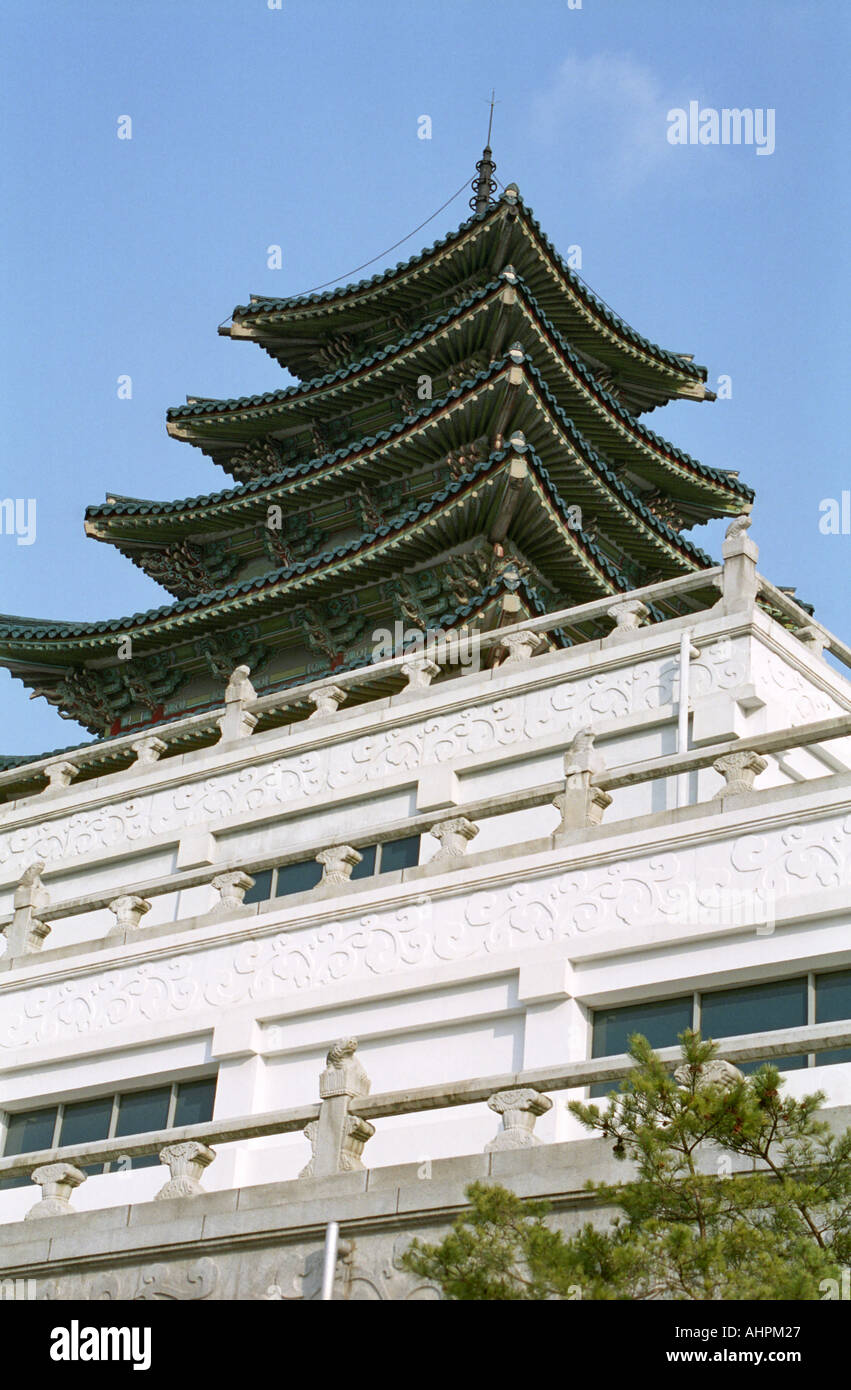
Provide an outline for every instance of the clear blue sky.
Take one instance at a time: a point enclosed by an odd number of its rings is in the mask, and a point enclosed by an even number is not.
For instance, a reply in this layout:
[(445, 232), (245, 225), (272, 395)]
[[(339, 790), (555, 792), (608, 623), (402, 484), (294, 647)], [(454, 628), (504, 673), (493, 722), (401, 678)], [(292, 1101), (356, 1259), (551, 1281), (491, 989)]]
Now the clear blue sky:
[[(584, 279), (638, 330), (732, 378), (733, 398), (707, 406), (678, 403), (648, 417), (654, 427), (708, 464), (735, 469), (758, 491), (753, 530), (765, 574), (810, 599), (824, 623), (845, 635), (851, 536), (819, 534), (819, 501), (851, 487), (842, 406), (847, 393), (847, 64), (851, 4), (838, 0), (584, 0), (578, 11), (557, 0), (283, 0), (279, 11), (262, 0), (84, 0), (4, 0), (0, 19), (2, 160), (2, 497), (37, 498), (37, 540), (28, 547), (0, 534), (0, 611), (80, 620), (125, 614), (169, 601), (166, 593), (110, 548), (84, 538), (83, 509), (108, 491), (157, 498), (192, 495), (226, 485), (227, 477), (198, 451), (167, 439), (163, 412), (188, 394), (233, 397), (285, 385), (286, 377), (260, 349), (216, 337), (216, 325), (252, 292), (289, 295), (344, 274), (411, 231), (471, 175), (483, 143), (490, 87), (498, 89), (493, 146), (502, 183), (515, 181), (558, 247), (582, 246)], [(709, 107), (775, 108), (776, 151), (766, 158), (751, 147), (673, 147), (666, 140), (668, 110), (694, 100)], [(3, 673), (0, 677), (1, 752), (37, 753), (88, 737)], [(408, 257), (467, 216), (465, 195), (387, 260)], [(692, 535), (718, 556), (723, 527), (716, 523)], [(283, 269), (266, 269), (266, 247), (283, 247)], [(117, 399), (117, 377), (132, 376), (133, 400)], [(121, 115), (132, 116), (132, 141), (116, 138)], [(416, 138), (422, 114), (432, 118), (432, 140)]]

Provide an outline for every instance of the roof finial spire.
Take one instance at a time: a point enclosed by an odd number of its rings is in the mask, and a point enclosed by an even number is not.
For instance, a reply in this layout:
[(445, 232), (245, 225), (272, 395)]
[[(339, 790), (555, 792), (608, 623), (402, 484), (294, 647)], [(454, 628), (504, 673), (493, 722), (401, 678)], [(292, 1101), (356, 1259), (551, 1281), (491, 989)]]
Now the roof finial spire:
[(493, 177), (496, 167), (492, 157), (492, 152), (490, 144), (494, 111), (494, 107), (497, 103), (495, 99), (495, 91), (491, 90), (490, 109), (487, 141), (481, 160), (476, 163), (477, 176), (472, 183), (474, 196), (470, 201), (470, 205), (477, 214), (486, 211), (496, 190), (496, 183)]

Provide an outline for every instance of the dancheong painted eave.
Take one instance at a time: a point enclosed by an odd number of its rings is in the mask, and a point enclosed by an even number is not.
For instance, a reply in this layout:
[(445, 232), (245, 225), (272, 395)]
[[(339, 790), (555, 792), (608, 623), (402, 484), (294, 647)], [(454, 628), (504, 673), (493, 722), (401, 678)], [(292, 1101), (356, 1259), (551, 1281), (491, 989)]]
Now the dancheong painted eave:
[(453, 309), (372, 355), (298, 385), (256, 396), (226, 400), (198, 399), (168, 410), (168, 431), (175, 437), (197, 445), (232, 472), (229, 455), (239, 456), (241, 443), (261, 428), (295, 446), (307, 423), (320, 425), (344, 411), (356, 421), (356, 432), (372, 433), (387, 417), (388, 397), (407, 390), (426, 373), (438, 395), (450, 384), (452, 373), (499, 356), (509, 342), (529, 352), (544, 373), (562, 408), (576, 423), (591, 443), (614, 463), (632, 464), (635, 449), (683, 464), (695, 473), (702, 468), (698, 462), (643, 424), (572, 350), (544, 313), (525, 283), (513, 270), (505, 270), (497, 280), (466, 297)]
[(378, 341), (399, 321), (422, 314), (423, 307), (457, 291), (459, 283), (486, 280), (512, 263), (527, 280), (549, 316), (575, 349), (621, 374), (633, 410), (651, 409), (679, 395), (696, 399), (705, 399), (707, 371), (687, 355), (666, 350), (637, 332), (595, 295), (563, 260), (512, 185), (493, 207), (468, 219), (459, 228), (406, 261), (371, 278), (315, 295), (280, 299), (258, 296), (234, 309), (231, 324), (220, 331), (234, 338), (252, 338), (298, 376), (314, 376), (323, 362), (329, 365), (351, 353), (350, 337)]

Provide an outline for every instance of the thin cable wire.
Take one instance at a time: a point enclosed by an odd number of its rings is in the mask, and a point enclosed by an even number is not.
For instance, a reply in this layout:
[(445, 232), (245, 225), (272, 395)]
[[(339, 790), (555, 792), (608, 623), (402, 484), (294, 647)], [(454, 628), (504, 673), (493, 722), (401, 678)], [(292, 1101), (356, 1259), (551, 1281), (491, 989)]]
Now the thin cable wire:
[[(460, 188), (452, 195), (433, 213), (405, 236), (386, 249), (366, 262), (345, 273), (329, 281), (286, 297), (288, 299), (299, 299), (324, 289), (341, 281), (348, 280), (362, 270), (383, 259), (393, 251), (416, 234), (433, 220), (467, 189), (470, 180), (466, 179)], [(221, 321), (220, 328), (230, 320), (230, 315)]]

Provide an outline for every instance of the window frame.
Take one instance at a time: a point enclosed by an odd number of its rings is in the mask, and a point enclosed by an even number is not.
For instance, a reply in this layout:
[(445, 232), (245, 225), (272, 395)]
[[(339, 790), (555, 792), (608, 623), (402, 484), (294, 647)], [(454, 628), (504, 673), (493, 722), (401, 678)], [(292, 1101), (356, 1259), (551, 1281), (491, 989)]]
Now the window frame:
[[(214, 1072), (197, 1076), (188, 1076), (175, 1080), (113, 1090), (105, 1090), (99, 1095), (80, 1097), (76, 1100), (61, 1100), (50, 1103), (29, 1102), (27, 1106), (16, 1109), (4, 1107), (0, 1114), (0, 1157), (6, 1158), (17, 1157), (25, 1158), (27, 1152), (38, 1152), (32, 1150), (13, 1155), (6, 1152), (10, 1119), (17, 1115), (24, 1115), (41, 1110), (55, 1109), (52, 1138), (49, 1148), (54, 1149), (61, 1147), (60, 1141), (66, 1108), (82, 1101), (100, 1099), (111, 1096), (112, 1102), (108, 1132), (101, 1142), (105, 1143), (116, 1138), (132, 1139), (132, 1134), (120, 1136), (116, 1134), (121, 1099), (125, 1096), (142, 1094), (163, 1089), (166, 1084), (170, 1088), (165, 1130), (175, 1129), (174, 1121), (180, 1085), (203, 1081), (214, 1081), (213, 1114), (219, 1075), (218, 1067)], [(102, 1176), (118, 1170), (113, 1165), (119, 1160), (96, 1165), (101, 1171), (90, 1176)], [(17, 1184), (17, 1179), (5, 1180)]]
[[(804, 979), (806, 983), (806, 1026), (816, 1026), (819, 981), (835, 975), (849, 973), (848, 965), (825, 970), (803, 969), (787, 976), (780, 976), (763, 981), (751, 981), (692, 990), (692, 1028), (702, 1031), (703, 1001), (706, 996), (738, 989), (745, 990), (759, 984), (782, 984)], [(612, 1056), (617, 1054), (603, 1054), (599, 1057), (594, 1057), (594, 1030), (595, 1014), (645, 1003), (649, 1005), (679, 998), (687, 999), (689, 991), (683, 990), (681, 994), (667, 992), (646, 1000), (624, 1001), (606, 1005), (588, 1006), (589, 1020), (587, 1039), (586, 1060), (603, 1060), (603, 1056)], [(818, 1067), (820, 1054), (811, 1052), (799, 1054), (806, 1057), (805, 1067), (795, 1069), (802, 1070)], [(783, 1031), (782, 1026), (771, 1030), (756, 1028), (754, 1032)], [(833, 1065), (848, 1065), (848, 1062), (837, 1062)], [(785, 1058), (777, 1058), (777, 1064), (784, 1062)]]

